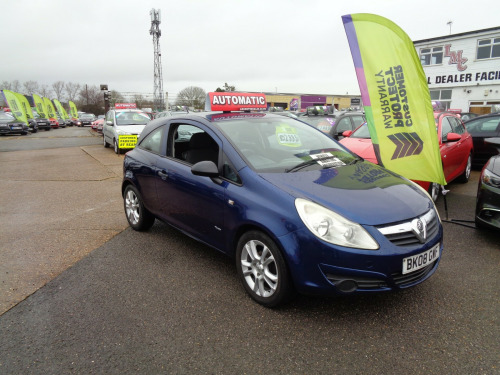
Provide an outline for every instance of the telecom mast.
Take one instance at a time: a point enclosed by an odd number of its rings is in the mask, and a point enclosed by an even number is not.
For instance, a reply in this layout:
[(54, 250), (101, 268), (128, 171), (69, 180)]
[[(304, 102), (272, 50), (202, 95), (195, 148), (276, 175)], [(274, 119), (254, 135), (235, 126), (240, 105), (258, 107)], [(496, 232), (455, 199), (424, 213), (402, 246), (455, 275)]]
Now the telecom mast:
[(161, 35), (159, 25), (161, 21), (161, 13), (160, 9), (157, 10), (153, 9), (150, 11), (151, 21), (150, 35), (153, 35), (154, 53), (154, 99), (153, 97), (154, 106), (153, 110), (160, 111), (164, 110), (163, 84), (162, 73), (161, 56), (159, 39)]

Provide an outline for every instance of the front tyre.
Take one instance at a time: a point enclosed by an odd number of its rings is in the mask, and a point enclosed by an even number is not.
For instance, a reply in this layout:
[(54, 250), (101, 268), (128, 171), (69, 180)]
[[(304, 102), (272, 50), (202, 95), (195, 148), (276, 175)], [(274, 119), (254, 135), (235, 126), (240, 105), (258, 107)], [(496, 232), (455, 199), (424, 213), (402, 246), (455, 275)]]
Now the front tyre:
[(135, 187), (130, 185), (125, 188), (124, 195), (124, 207), (127, 220), (129, 224), (134, 230), (139, 231), (145, 231), (151, 228), (155, 221), (155, 217), (145, 208), (139, 193)]
[(240, 239), (237, 246), (236, 257), (236, 263), (238, 274), (243, 285), (248, 294), (257, 302), (266, 307), (275, 307), (285, 303), (293, 296), (294, 292), (289, 273), (282, 255), (274, 241), (262, 232), (255, 231), (251, 231), (244, 234)]
[(120, 153), (121, 155), (121, 149), (119, 148), (117, 140), (114, 140), (114, 152), (119, 155)]
[(439, 196), (440, 185), (438, 183), (432, 182), (429, 187), (428, 192), (433, 202), (436, 202)]

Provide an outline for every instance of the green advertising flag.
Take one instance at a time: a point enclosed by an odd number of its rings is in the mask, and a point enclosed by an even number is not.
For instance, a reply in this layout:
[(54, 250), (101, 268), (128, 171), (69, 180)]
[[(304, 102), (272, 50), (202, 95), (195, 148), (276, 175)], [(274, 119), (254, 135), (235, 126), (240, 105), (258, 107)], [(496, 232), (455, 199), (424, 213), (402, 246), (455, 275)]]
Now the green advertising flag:
[(48, 119), (48, 111), (45, 104), (43, 99), (39, 96), (35, 94), (33, 94), (33, 98), (34, 100), (35, 106), (40, 117), (43, 118)]
[(49, 118), (53, 118), (55, 119), (57, 118), (56, 113), (56, 111), (53, 104), (49, 98), (43, 97), (43, 100), (46, 106), (48, 115)]
[(442, 166), (436, 128), (430, 95), (425, 74), (413, 43), (403, 30), (389, 20), (373, 14), (350, 14), (342, 17), (355, 67), (369, 129), (377, 159), (382, 166), (410, 179), (434, 182), (446, 185)]
[(78, 113), (76, 105), (71, 101), (69, 101), (70, 112), (72, 117), (74, 118), (78, 118)]
[(55, 99), (53, 101), (56, 107), (57, 111), (62, 119), (68, 119), (69, 117), (66, 111), (62, 105), (59, 100)]
[(19, 93), (15, 93), (21, 103), (22, 108), (26, 115), (27, 119), (34, 119), (34, 116), (30, 105), (28, 100), (25, 95)]
[(25, 123), (28, 124), (28, 122), (26, 114), (24, 111), (23, 106), (21, 102), (16, 93), (9, 90), (2, 90), (3, 95), (10, 108), (11, 112), (17, 120)]

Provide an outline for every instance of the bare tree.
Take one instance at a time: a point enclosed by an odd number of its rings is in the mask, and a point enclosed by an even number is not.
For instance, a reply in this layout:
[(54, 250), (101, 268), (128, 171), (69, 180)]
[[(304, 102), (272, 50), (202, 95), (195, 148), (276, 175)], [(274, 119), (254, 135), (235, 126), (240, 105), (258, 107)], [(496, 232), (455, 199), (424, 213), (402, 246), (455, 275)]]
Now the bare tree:
[(1, 85), (0, 88), (3, 89), (7, 90), (11, 90), (12, 85), (11, 82), (7, 81), (3, 81), (0, 85)]
[(37, 81), (30, 80), (23, 83), (24, 92), (25, 94), (32, 95), (39, 90), (39, 85)]
[(65, 83), (62, 81), (57, 81), (52, 84), (52, 88), (55, 94), (56, 99), (60, 101), (63, 99), (63, 92), (65, 88)]
[(125, 99), (121, 93), (115, 90), (111, 90), (111, 94), (110, 105), (114, 107), (115, 103), (120, 103), (125, 102)]
[(134, 102), (136, 103), (137, 107), (138, 108), (142, 108), (144, 107), (145, 99), (143, 95), (141, 94), (135, 94), (134, 97)]
[(43, 83), (39, 89), (39, 94), (44, 97), (50, 98), (52, 95), (52, 91), (48, 85)]
[(204, 108), (206, 93), (202, 88), (194, 86), (190, 86), (183, 89), (177, 94), (176, 105), (188, 106), (197, 109), (202, 109)]
[(235, 86), (233, 85), (229, 85), (228, 86), (227, 81), (222, 88), (218, 87), (215, 91), (218, 92), (224, 92), (235, 91)]
[(87, 85), (83, 86), (79, 93), (79, 103), (78, 107), (83, 109), (83, 111), (96, 114), (97, 113), (104, 113), (104, 101), (103, 92), (95, 85), (91, 86)]
[(81, 88), (80, 84), (71, 82), (67, 82), (69, 83), (66, 83), (65, 87), (68, 100), (73, 101), (77, 100), (77, 96)]
[(15, 92), (17, 92), (21, 91), (21, 82), (20, 84), (19, 80), (15, 80), (11, 82), (11, 90)]

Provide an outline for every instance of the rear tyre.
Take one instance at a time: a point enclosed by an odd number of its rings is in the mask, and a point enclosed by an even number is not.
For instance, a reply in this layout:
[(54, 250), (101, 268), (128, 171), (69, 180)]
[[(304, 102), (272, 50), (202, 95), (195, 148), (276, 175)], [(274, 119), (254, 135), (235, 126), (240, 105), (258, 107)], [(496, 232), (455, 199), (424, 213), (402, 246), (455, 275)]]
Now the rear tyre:
[(244, 234), (240, 239), (237, 246), (236, 257), (236, 264), (238, 273), (241, 281), (246, 291), (255, 301), (264, 306), (269, 307), (276, 307), (289, 301), (294, 294), (294, 290), (288, 270), (281, 252), (273, 240), (263, 233), (258, 231), (251, 231)]
[(466, 167), (463, 173), (459, 176), (458, 180), (463, 183), (467, 183), (470, 177), (472, 164), (472, 154), (469, 154), (469, 156), (467, 162)]
[(109, 148), (110, 145), (106, 140), (103, 134), (103, 144), (105, 148)]
[(124, 207), (127, 220), (129, 224), (134, 230), (139, 231), (145, 231), (151, 228), (155, 221), (155, 217), (145, 208), (140, 195), (137, 189), (134, 186), (130, 185), (125, 188), (124, 195)]

